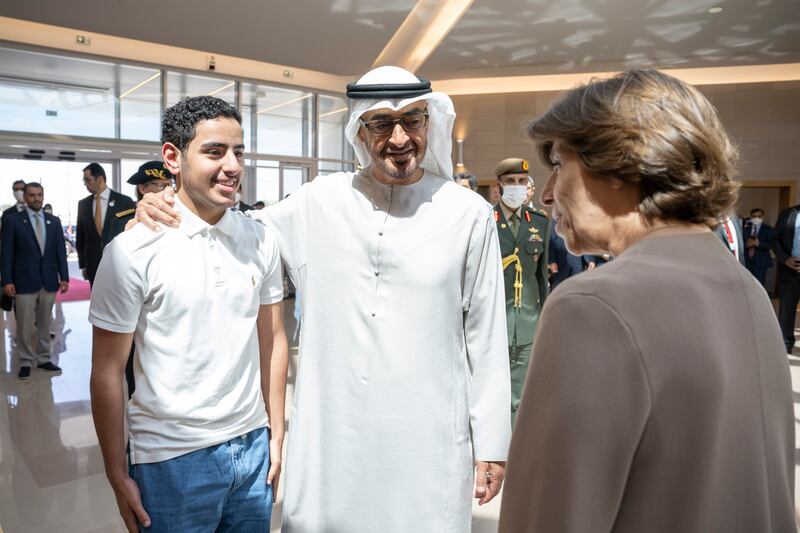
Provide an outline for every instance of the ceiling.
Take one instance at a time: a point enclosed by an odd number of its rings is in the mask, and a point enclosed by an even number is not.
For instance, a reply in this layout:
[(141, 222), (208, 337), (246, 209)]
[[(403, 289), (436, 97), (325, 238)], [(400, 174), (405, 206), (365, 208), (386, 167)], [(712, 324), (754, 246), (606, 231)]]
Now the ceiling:
[[(419, 70), (424, 77), (441, 79), (615, 71), (631, 66), (682, 67), (734, 66), (800, 62), (800, 0), (476, 0)], [(2, 0), (0, 10), (2, 16), (244, 58), (350, 77), (366, 72), (415, 4), (416, 0), (313, 0), (283, 1), (235, 0), (225, 3), (208, 0), (106, 0), (99, 9), (97, 0)], [(725, 9), (719, 14), (708, 14), (708, 8), (719, 5)]]

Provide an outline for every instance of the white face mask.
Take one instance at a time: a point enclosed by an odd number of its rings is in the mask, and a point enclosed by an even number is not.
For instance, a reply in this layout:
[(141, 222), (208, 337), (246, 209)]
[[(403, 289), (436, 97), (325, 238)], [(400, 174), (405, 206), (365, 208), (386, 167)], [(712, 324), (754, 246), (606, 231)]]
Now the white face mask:
[(24, 200), (24, 190), (17, 190), (13, 192), (14, 196), (14, 198), (18, 201), (16, 202), (22, 203)]
[(527, 185), (509, 185), (503, 187), (503, 192), (502, 199), (504, 204), (508, 207), (515, 210), (520, 207), (527, 197)]
[(750, 219), (753, 225), (760, 225), (763, 221), (763, 219), (762, 218), (758, 218), (754, 217)]

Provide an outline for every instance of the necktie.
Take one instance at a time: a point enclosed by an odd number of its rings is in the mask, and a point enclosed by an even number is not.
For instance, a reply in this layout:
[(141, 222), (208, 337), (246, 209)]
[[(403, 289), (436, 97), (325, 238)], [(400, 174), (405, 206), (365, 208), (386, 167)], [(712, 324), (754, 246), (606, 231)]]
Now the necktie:
[(517, 237), (518, 233), (518, 217), (516, 213), (515, 213), (513, 214), (512, 214), (509, 220), (509, 225), (515, 238)]
[(42, 216), (41, 212), (34, 214), (35, 225), (34, 225), (35, 235), (40, 248), (41, 253), (44, 254), (45, 244), (45, 239), (44, 226), (42, 220)]
[(102, 236), (103, 222), (102, 217), (102, 213), (101, 198), (100, 194), (95, 194), (95, 202), (94, 221), (95, 225), (98, 235)]

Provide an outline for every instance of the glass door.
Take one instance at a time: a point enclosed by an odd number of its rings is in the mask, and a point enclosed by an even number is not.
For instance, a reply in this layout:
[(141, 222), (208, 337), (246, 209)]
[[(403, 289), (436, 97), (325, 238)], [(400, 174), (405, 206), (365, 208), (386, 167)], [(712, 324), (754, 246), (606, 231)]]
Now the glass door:
[(309, 181), (311, 176), (311, 165), (306, 163), (298, 163), (280, 162), (280, 180), (281, 188), (280, 195), (281, 199), (285, 198), (298, 189), (305, 183)]

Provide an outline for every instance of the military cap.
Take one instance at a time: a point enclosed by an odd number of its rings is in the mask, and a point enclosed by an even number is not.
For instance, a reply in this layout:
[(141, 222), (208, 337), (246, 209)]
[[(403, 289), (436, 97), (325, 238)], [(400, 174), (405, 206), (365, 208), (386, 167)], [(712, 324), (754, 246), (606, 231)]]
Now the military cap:
[(171, 180), (175, 177), (171, 174), (162, 161), (150, 161), (141, 165), (135, 174), (128, 178), (127, 183), (134, 185), (143, 184), (158, 179)]
[(495, 169), (495, 175), (499, 178), (507, 174), (527, 174), (529, 170), (529, 165), (527, 160), (518, 158), (507, 158), (499, 163)]

